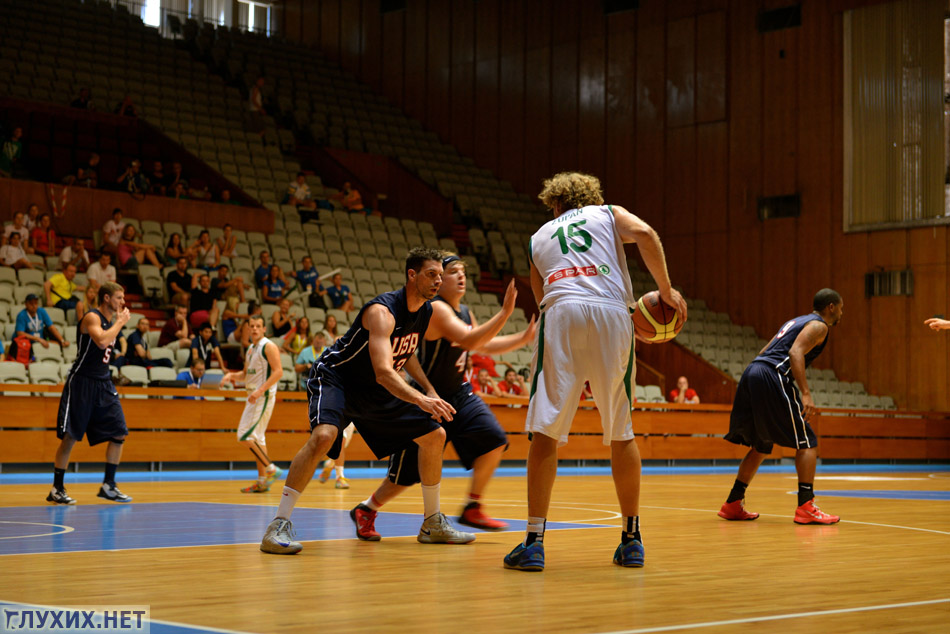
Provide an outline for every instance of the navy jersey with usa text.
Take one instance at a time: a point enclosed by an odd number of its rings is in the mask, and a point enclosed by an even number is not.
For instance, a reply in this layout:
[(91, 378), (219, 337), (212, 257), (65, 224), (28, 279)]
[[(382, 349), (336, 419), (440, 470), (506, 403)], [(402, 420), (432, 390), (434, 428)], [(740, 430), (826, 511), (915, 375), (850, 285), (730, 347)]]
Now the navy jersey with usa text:
[[(89, 334), (81, 331), (82, 321), (77, 324), (77, 356), (69, 374), (77, 374), (88, 377), (111, 380), (111, 373), (109, 365), (113, 350), (114, 340), (104, 349), (99, 348)], [(108, 320), (95, 308), (88, 312), (99, 318), (102, 330), (106, 331), (112, 326), (112, 322)], [(87, 319), (84, 314), (83, 320)]]
[[(812, 313), (796, 317), (785, 323), (766, 348), (754, 361), (765, 362), (785, 374), (788, 374), (791, 368), (790, 363), (790, 351), (796, 339), (803, 329), (809, 322), (816, 321), (824, 322), (819, 314)], [(804, 362), (806, 369), (818, 357), (825, 347), (828, 339), (828, 335), (805, 355)]]
[(347, 388), (352, 387), (359, 398), (370, 402), (385, 403), (395, 398), (387, 389), (377, 383), (369, 350), (369, 332), (362, 324), (363, 315), (370, 306), (377, 304), (384, 305), (394, 317), (395, 323), (390, 339), (393, 355), (393, 368), (398, 372), (415, 353), (427, 329), (432, 313), (431, 303), (425, 302), (417, 312), (409, 312), (405, 288), (381, 294), (363, 306), (348, 331), (342, 336), (316, 360), (310, 377), (323, 372), (331, 372), (339, 378)]
[[(432, 341), (424, 341), (419, 351), (419, 358), (423, 371), (441, 398), (448, 399), (460, 390), (464, 382), (463, 378), (467, 359), (467, 351), (459, 346), (444, 338)], [(459, 311), (454, 311), (456, 316), (471, 327), (472, 323), (471, 316), (468, 306), (462, 304)], [(433, 301), (446, 301), (437, 296)]]

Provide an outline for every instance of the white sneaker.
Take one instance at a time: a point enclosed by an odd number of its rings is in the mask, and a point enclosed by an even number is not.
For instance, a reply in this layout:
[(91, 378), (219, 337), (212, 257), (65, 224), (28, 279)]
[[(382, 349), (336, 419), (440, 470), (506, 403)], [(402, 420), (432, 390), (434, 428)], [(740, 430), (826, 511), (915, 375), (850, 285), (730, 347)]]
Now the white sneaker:
[(127, 503), (131, 502), (133, 498), (122, 493), (116, 486), (103, 483), (96, 497), (99, 497), (111, 501), (119, 503)]
[(53, 504), (68, 505), (75, 505), (76, 501), (68, 495), (64, 489), (60, 490), (53, 487), (45, 500)]
[(425, 543), (466, 544), (472, 542), (476, 539), (475, 535), (471, 533), (462, 532), (454, 528), (443, 513), (439, 512), (425, 519), (418, 535), (417, 542)]
[(302, 544), (296, 541), (291, 521), (281, 518), (275, 518), (268, 526), (260, 546), (260, 550), (266, 553), (275, 554), (294, 554), (302, 550)]

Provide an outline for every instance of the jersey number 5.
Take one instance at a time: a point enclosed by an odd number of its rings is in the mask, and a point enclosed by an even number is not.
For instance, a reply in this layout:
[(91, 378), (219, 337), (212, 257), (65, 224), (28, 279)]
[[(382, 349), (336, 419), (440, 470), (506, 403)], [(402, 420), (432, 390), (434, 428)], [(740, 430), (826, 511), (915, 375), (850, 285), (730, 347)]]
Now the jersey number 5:
[[(552, 239), (557, 238), (559, 243), (562, 254), (568, 254), (569, 249), (577, 253), (582, 253), (588, 250), (592, 244), (592, 237), (590, 233), (577, 227), (586, 223), (586, 219), (578, 222), (568, 225), (566, 235), (563, 226), (559, 227), (550, 238)], [(579, 238), (583, 240), (583, 244), (579, 244), (574, 241), (574, 238)]]

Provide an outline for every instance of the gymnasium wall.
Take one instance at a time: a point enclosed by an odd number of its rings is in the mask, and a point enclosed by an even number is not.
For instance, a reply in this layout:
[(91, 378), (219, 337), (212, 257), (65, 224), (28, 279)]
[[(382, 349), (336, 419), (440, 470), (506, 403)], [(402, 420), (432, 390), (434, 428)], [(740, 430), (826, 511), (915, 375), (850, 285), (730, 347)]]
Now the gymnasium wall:
[[(947, 333), (931, 333), (921, 322), (936, 313), (950, 314), (947, 284), (950, 238), (945, 227), (844, 235), (842, 228), (842, 12), (877, 0), (803, 0), (800, 27), (760, 34), (756, 28), (757, 11), (790, 5), (789, 0), (640, 0), (640, 9), (603, 17), (601, 3), (587, 0), (407, 0), (407, 10), (380, 15), (379, 0), (286, 0), (282, 19), (287, 36), (317, 47), (474, 159), (525, 192), (536, 194), (543, 178), (561, 169), (580, 169), (602, 176), (608, 200), (629, 207), (656, 227), (664, 239), (673, 281), (740, 323), (753, 325), (761, 336), (770, 337), (787, 318), (809, 311), (812, 294), (826, 285), (838, 289), (845, 297), (845, 315), (819, 365), (833, 367), (841, 379), (863, 382), (872, 393), (892, 396), (902, 407), (949, 409)], [(916, 292), (912, 298), (863, 298), (863, 274), (878, 268), (914, 269)], [(801, 191), (802, 213), (798, 219), (757, 220), (756, 198)]]

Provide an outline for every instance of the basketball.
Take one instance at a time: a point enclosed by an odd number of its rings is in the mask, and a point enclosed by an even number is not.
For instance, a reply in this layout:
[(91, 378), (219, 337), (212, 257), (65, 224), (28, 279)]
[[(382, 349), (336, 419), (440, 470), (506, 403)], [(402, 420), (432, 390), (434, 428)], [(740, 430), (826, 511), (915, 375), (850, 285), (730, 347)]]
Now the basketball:
[(661, 300), (659, 291), (652, 291), (643, 295), (638, 301), (632, 316), (636, 331), (640, 336), (653, 343), (661, 343), (673, 339), (681, 330), (685, 322), (681, 319), (676, 310)]

